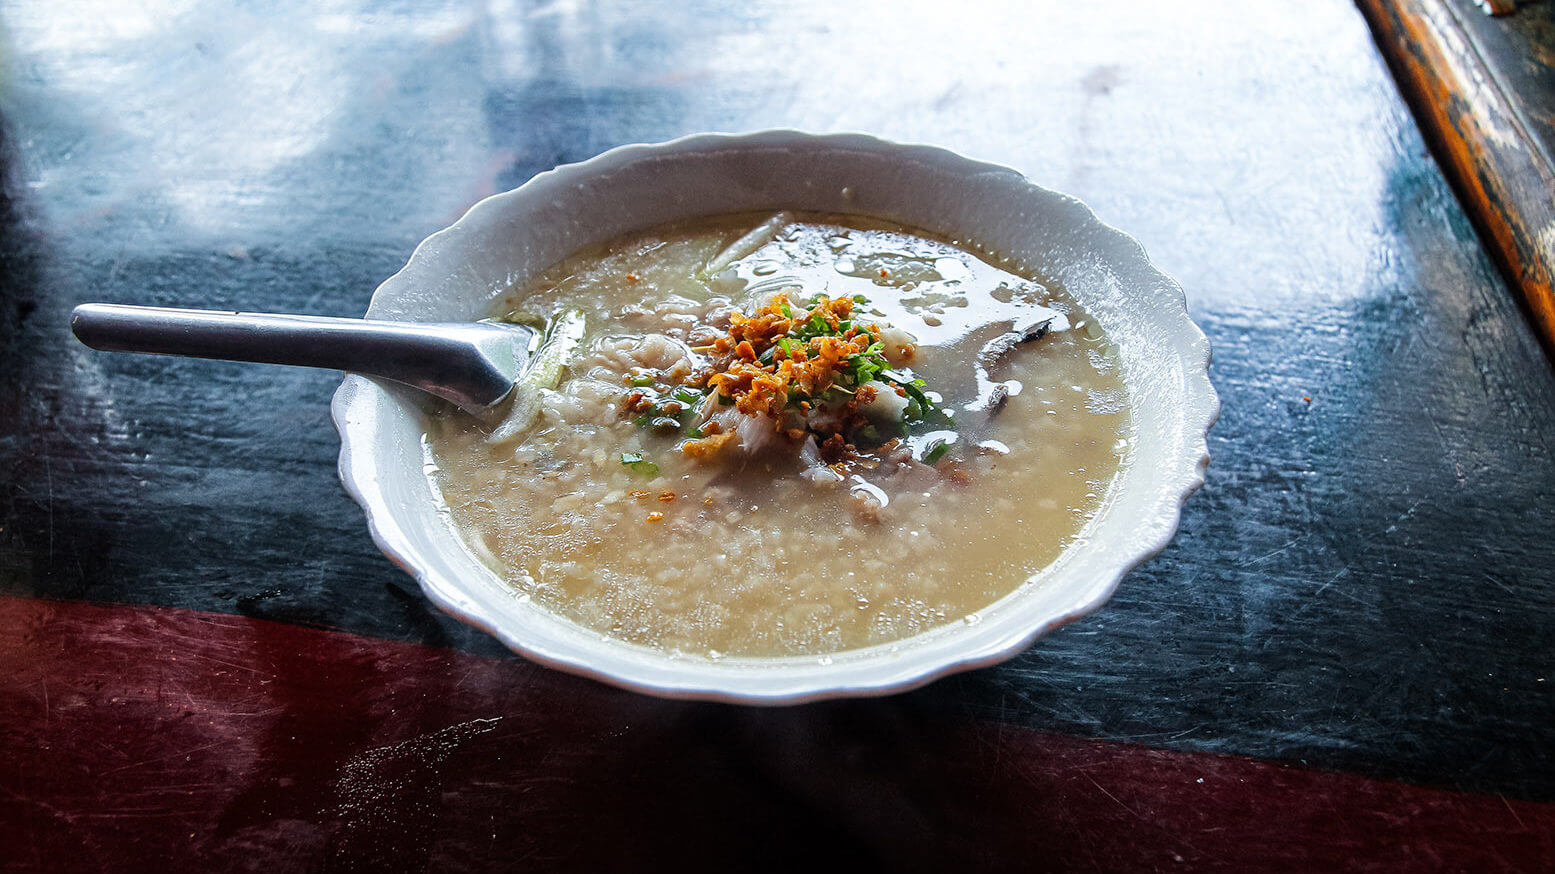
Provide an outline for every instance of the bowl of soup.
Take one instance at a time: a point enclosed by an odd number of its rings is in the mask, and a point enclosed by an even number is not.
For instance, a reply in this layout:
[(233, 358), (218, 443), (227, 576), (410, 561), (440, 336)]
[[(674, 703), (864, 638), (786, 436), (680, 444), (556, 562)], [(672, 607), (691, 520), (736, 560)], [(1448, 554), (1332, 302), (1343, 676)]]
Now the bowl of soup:
[(1100, 607), (1128, 571), (1167, 545), (1186, 498), (1201, 482), (1218, 401), (1207, 377), (1209, 344), (1188, 316), (1181, 288), (1149, 263), (1141, 246), (1074, 199), (1037, 186), (1016, 172), (931, 147), (900, 145), (865, 136), (772, 131), (620, 147), (481, 201), (453, 226), (430, 237), (373, 296), (368, 317), (412, 321), (493, 320), (534, 328), (531, 367), (505, 404), (479, 417), (367, 378), (348, 377), (334, 399), (344, 485), (365, 509), (374, 538), (438, 606), (538, 662), (651, 694), (765, 705), (894, 692), (1014, 655), (1043, 633)]

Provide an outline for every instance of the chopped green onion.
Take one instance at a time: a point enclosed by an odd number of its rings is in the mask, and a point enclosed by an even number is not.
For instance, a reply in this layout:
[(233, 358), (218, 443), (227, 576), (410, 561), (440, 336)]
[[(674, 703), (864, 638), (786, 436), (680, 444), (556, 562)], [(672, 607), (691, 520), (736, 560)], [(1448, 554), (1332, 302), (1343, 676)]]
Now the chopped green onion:
[[(917, 418), (927, 425), (947, 429), (954, 429), (957, 425), (953, 417), (954, 409), (938, 408), (909, 415)], [(909, 408), (915, 406), (917, 402), (909, 402)]]
[(853, 390), (834, 383), (823, 392), (821, 396), (823, 401), (828, 402), (835, 402), (840, 401), (855, 394)]
[(621, 463), (636, 473), (651, 477), (659, 474), (659, 468), (654, 462), (645, 460), (641, 452), (621, 453)]
[(932, 465), (945, 455), (950, 450), (950, 444), (947, 442), (941, 442), (934, 446), (929, 452), (924, 455), (924, 463)]
[(936, 405), (922, 392), (923, 380), (914, 378), (895, 370), (882, 371), (880, 375), (903, 388), (911, 399), (917, 403), (922, 414), (934, 409)]
[[(755, 359), (766, 369), (774, 372), (780, 360), (794, 360), (802, 353), (817, 357), (823, 339), (846, 340), (855, 351), (846, 355), (834, 370), (826, 388), (813, 394), (789, 385), (785, 405), (793, 409), (809, 402), (821, 407), (850, 400), (862, 386), (881, 380), (889, 382), (892, 390), (906, 397), (906, 415), (898, 420), (859, 428), (862, 441), (878, 444), (893, 436), (905, 436), (934, 415), (937, 421), (948, 420), (948, 415), (936, 415), (940, 395), (925, 392), (925, 383), (907, 369), (893, 370), (885, 354), (886, 346), (879, 326), (859, 320), (865, 317), (840, 318), (827, 304), (833, 299), (822, 293), (810, 294), (808, 307), (801, 303), (801, 297), (780, 301), (768, 313), (778, 311), (790, 320), (786, 334), (771, 339)], [(734, 406), (738, 401), (712, 386), (692, 400), (677, 391), (671, 397), (689, 406), (697, 406), (710, 393), (720, 406)], [(692, 427), (687, 415), (680, 419), (688, 433), (702, 434), (701, 429)], [(868, 297), (856, 294), (850, 299), (857, 304), (869, 304)], [(662, 408), (655, 407), (653, 415), (662, 415)]]
[(686, 386), (679, 386), (671, 394), (672, 399), (688, 406), (693, 406), (700, 403), (703, 399), (703, 395), (699, 392)]
[(631, 378), (630, 385), (634, 387), (645, 387), (653, 385), (654, 379), (650, 376), (639, 376)]

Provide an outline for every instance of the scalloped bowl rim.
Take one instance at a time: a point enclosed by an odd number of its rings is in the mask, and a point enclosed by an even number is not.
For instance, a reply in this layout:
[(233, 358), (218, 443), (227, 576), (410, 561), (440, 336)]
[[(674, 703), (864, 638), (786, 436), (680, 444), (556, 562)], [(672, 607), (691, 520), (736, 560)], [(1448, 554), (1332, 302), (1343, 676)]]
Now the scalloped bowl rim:
[[(393, 304), (410, 293), (402, 289), (428, 261), (450, 260), (449, 249), (475, 244), (528, 199), (565, 197), (588, 182), (674, 161), (762, 152), (883, 159), (906, 168), (943, 170), (1014, 192), (1070, 220), (1074, 234), (1089, 236), (1112, 260), (1107, 269), (1155, 292), (1147, 303), (1169, 343), (1169, 363), (1180, 366), (1181, 420), (1167, 453), (1170, 464), (1146, 519), (1121, 550), (1087, 549), (1087, 567), (1074, 568), (1074, 549), (980, 614), (999, 614), (999, 623), (951, 623), (911, 638), (823, 657), (731, 658), (719, 660), (680, 656), (608, 638), (517, 598), (508, 607), (462, 575), (438, 567), (436, 549), (457, 550), (475, 562), (450, 528), (439, 547), (417, 546), (385, 491), (385, 476), (375, 465), (383, 429), (415, 414), (408, 393), (358, 376), (347, 376), (333, 398), (332, 415), (342, 440), (338, 469), (346, 491), (364, 508), (372, 538), (390, 559), (413, 576), (427, 597), (443, 611), (498, 638), (513, 651), (548, 666), (654, 696), (765, 705), (890, 694), (915, 688), (947, 675), (1001, 662), (1024, 650), (1043, 634), (1096, 610), (1109, 599), (1125, 575), (1164, 549), (1176, 532), (1185, 500), (1204, 483), (1208, 434), (1221, 406), (1207, 375), (1211, 351), (1206, 337), (1188, 315), (1182, 287), (1151, 264), (1141, 243), (1102, 221), (1078, 199), (1037, 186), (1010, 167), (977, 161), (936, 146), (899, 144), (858, 133), (812, 134), (790, 130), (771, 130), (745, 134), (704, 133), (655, 144), (625, 144), (595, 157), (540, 173), (519, 187), (478, 201), (457, 222), (420, 242), (404, 267), (374, 291), (368, 315), (377, 318), (406, 318)], [(561, 250), (562, 254), (614, 234), (601, 234)]]

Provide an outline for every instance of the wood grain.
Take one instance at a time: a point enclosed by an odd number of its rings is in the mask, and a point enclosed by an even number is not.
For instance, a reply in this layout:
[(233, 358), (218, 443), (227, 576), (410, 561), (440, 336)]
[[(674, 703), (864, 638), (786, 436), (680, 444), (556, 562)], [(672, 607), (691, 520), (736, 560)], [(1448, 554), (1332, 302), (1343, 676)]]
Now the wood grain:
[[(43, 3), (6, 6), (0, 132), (0, 591), (44, 608), (1, 612), (0, 650), (0, 869), (92, 870), (91, 852), (212, 853), (182, 868), (307, 869), (300, 856), (329, 853), (320, 807), (362, 775), (383, 777), (337, 867), (367, 869), (385, 851), (407, 868), (543, 870), (598, 863), (624, 845), (677, 862), (696, 848), (722, 849), (739, 871), (804, 867), (806, 837), (852, 848), (830, 862), (875, 871), (884, 853), (982, 854), (970, 870), (1178, 870), (1269, 844), (1280, 859), (1418, 859), (1420, 868), (1490, 870), (1521, 815), (1524, 868), (1539, 869), (1555, 836), (1536, 806), (1555, 793), (1555, 371), (1448, 184), (1350, 0), (1300, 2), (991, 0), (952, 7), (881, 0), (694, 0), (676, 4), (362, 0), (266, 6), (215, 0), (163, 15), (122, 3), (122, 15), (88, 28)], [(1016, 659), (883, 701), (769, 711), (660, 701), (610, 691), (519, 661), (492, 638), (440, 614), (376, 547), (337, 476), (330, 373), (92, 352), (69, 338), (69, 308), (84, 300), (359, 316), (373, 288), (479, 197), (613, 146), (712, 129), (857, 129), (1003, 163), (1086, 202), (1180, 281), (1211, 342), (1223, 413), (1210, 436), (1212, 463), (1169, 548), (1125, 579), (1104, 609), (1045, 637)], [(1220, 753), (1258, 766), (1267, 804), (1238, 811)], [(1440, 791), (1420, 821), (1457, 838), (1415, 845), (1400, 782)], [(1206, 819), (1185, 851), (1169, 831), (1209, 803), (1230, 825)], [(1358, 795), (1280, 782), (1338, 770)], [(1322, 812), (1329, 798), (1376, 826), (1382, 842)], [(1464, 792), (1487, 818), (1485, 831), (1453, 829)], [(1074, 751), (1118, 751), (1116, 782)], [(420, 739), (462, 742), (449, 758), (419, 757)], [(466, 738), (459, 726), (501, 717), (501, 728)]]
[(1545, 145), (1530, 128), (1517, 95), (1512, 93), (1487, 59), (1461, 15), (1466, 11), (1452, 0), (1356, 0), (1372, 27), (1377, 42), (1436, 154), (1505, 275), (1525, 301), (1549, 351), (1555, 352), (1555, 189), (1555, 169)]
[(129, 608), (0, 597), (0, 650), (0, 662), (13, 666), (15, 691), (0, 698), (0, 725), (17, 726), (13, 741), (35, 751), (0, 768), (0, 822), (10, 824), (6, 838), (60, 872), (247, 870), (233, 859), (255, 857), (282, 871), (726, 871), (1085, 872), (1536, 871), (1555, 867), (1555, 805), (1442, 790), (1233, 756), (1172, 752), (955, 719), (902, 697), (775, 711), (655, 701), (527, 664), (240, 617), (166, 608)]

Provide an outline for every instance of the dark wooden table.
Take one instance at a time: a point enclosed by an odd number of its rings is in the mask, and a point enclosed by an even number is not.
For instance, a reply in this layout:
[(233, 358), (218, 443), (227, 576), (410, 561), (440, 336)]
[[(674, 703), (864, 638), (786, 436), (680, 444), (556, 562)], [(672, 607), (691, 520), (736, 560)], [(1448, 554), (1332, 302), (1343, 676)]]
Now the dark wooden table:
[[(1551, 870), (1555, 850), (1555, 373), (1433, 160), (1356, 10), (1344, 2), (1198, 3), (596, 2), (344, 2), (332, 4), (10, 4), (4, 7), (0, 248), (0, 865), (4, 870), (831, 870)], [(1212, 467), (1171, 548), (1126, 579), (1111, 604), (1006, 663), (888, 699), (766, 710), (652, 700), (532, 666), (434, 610), (374, 546), (336, 477), (329, 373), (90, 353), (67, 336), (69, 307), (87, 300), (354, 315), (415, 245), (483, 196), (613, 146), (708, 129), (860, 129), (1005, 163), (1088, 202), (1180, 280), (1212, 344), (1224, 412), (1211, 437)]]

